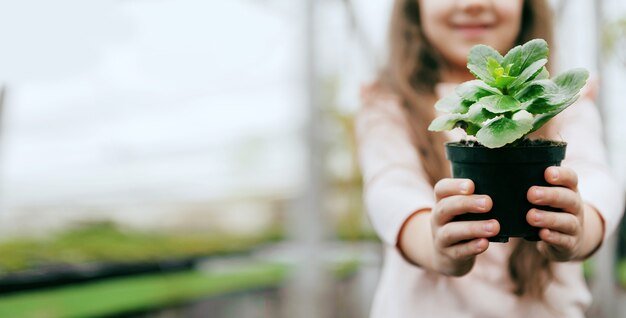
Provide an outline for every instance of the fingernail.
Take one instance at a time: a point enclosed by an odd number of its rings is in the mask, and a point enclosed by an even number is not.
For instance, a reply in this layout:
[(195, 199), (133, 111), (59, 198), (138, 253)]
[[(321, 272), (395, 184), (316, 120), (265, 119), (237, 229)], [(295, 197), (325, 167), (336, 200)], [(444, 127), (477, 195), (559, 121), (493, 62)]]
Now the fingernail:
[(482, 241), (480, 240), (475, 244), (476, 248), (477, 251), (481, 251), (483, 249), (482, 246)]
[(491, 223), (485, 223), (483, 227), (486, 232), (492, 232), (494, 230), (494, 226), (493, 223), (489, 222)]
[(557, 180), (559, 177), (559, 173), (557, 169), (553, 168), (552, 170), (551, 168), (551, 175), (553, 180)]
[(479, 198), (481, 199), (477, 199), (476, 202), (477, 207), (481, 209), (485, 209), (486, 207), (486, 199), (484, 198)]
[(463, 182), (461, 185), (461, 189), (462, 193), (467, 193), (469, 192), (469, 188), (470, 186), (469, 182)]
[(535, 189), (535, 194), (536, 200), (538, 200), (542, 199), (544, 195), (544, 191), (540, 189)]
[(536, 222), (537, 222), (541, 221), (542, 217), (542, 214), (539, 212), (534, 212), (534, 218)]

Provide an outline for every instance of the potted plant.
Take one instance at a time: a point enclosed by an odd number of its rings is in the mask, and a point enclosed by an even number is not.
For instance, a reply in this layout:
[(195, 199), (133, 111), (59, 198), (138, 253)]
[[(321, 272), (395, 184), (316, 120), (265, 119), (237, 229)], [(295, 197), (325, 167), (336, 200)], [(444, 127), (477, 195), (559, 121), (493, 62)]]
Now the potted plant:
[[(561, 141), (541, 140), (531, 140), (526, 137), (541, 127), (552, 118), (575, 102), (588, 77), (588, 71), (578, 68), (567, 71), (551, 79), (546, 67), (549, 49), (545, 40), (535, 39), (513, 48), (503, 56), (491, 47), (484, 45), (475, 45), (469, 52), (467, 67), (477, 79), (459, 84), (453, 93), (442, 98), (435, 105), (436, 109), (445, 113), (433, 120), (428, 129), (432, 131), (442, 131), (460, 127), (473, 139), (446, 143), (446, 154), (452, 165), (452, 175), (456, 178), (470, 178), (475, 184), (475, 193), (489, 195), (493, 201), (492, 211), (482, 214), (467, 213), (456, 218), (460, 220), (484, 220), (493, 218), (499, 221), (501, 229), (497, 236), (489, 239), (494, 242), (507, 242), (510, 237), (522, 237), (528, 240), (539, 240), (538, 229), (529, 225), (526, 220), (526, 214), (532, 206), (527, 199), (527, 190), (534, 185), (548, 186), (544, 178), (544, 170), (548, 167), (560, 164), (565, 155), (566, 143)], [(549, 211), (550, 207), (537, 207)]]

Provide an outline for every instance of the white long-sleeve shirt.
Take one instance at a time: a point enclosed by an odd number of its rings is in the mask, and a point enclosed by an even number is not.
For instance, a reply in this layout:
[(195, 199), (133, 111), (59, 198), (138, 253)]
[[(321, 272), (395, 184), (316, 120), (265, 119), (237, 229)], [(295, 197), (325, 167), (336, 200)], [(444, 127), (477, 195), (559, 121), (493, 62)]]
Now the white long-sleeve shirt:
[[(523, 299), (513, 294), (513, 284), (508, 274), (507, 263), (516, 239), (506, 244), (492, 243), (487, 251), (477, 257), (473, 269), (464, 277), (449, 277), (430, 272), (409, 263), (401, 256), (396, 247), (398, 233), (405, 220), (416, 211), (433, 207), (435, 203), (433, 191), (410, 139), (409, 125), (398, 99), (391, 95), (379, 95), (367, 98), (368, 102), (358, 114), (356, 128), (359, 150), (359, 159), (364, 180), (364, 193), (365, 203), (371, 223), (385, 245), (384, 265), (371, 311), (371, 317), (377, 318), (412, 317), (583, 317), (592, 299), (583, 277), (581, 262), (553, 263), (555, 278), (547, 287), (544, 303)], [(608, 166), (602, 138), (602, 128), (599, 114), (593, 102), (587, 98), (582, 98), (553, 119), (546, 137), (568, 142), (566, 157), (562, 164), (575, 170), (579, 178), (579, 191), (583, 200), (597, 209), (605, 221), (605, 237), (614, 232), (623, 211), (623, 193)], [(448, 135), (450, 140), (459, 139), (461, 134), (453, 132)]]

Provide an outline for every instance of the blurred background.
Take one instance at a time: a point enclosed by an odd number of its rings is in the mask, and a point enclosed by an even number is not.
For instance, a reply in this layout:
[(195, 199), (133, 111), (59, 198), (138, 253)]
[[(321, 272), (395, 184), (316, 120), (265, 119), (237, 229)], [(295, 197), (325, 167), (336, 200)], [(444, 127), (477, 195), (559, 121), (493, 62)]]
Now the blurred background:
[[(359, 108), (360, 86), (374, 79), (385, 58), (386, 31), (392, 0), (242, 0), (220, 1), (180, 0), (24, 0), (0, 2), (0, 317), (367, 317), (382, 261), (380, 244), (370, 227), (361, 202), (361, 180), (355, 156), (352, 119)], [(606, 141), (615, 175), (626, 185), (626, 114), (622, 99), (626, 81), (626, 3), (619, 1), (551, 0), (557, 16), (558, 68), (587, 67), (600, 82), (599, 103), (605, 123)], [(595, 297), (590, 317), (626, 317), (626, 225), (594, 258), (585, 263), (585, 274)]]

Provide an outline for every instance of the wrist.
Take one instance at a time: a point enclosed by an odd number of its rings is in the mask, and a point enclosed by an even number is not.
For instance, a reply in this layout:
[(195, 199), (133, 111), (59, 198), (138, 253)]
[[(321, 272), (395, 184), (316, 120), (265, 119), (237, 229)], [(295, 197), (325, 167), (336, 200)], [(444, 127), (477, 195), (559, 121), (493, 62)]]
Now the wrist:
[(399, 232), (396, 246), (400, 254), (404, 257), (406, 261), (414, 265), (427, 269), (433, 269), (432, 262), (433, 247), (430, 223), (431, 213), (431, 208), (425, 208), (415, 212), (408, 217), (403, 224)]
[(400, 230), (397, 245), (398, 250), (407, 262), (426, 270), (436, 272), (448, 276), (462, 276), (468, 273), (474, 265), (475, 257), (462, 260), (454, 260), (441, 253), (436, 250), (432, 233), (431, 220), (432, 214), (430, 209), (423, 209), (417, 211), (407, 218)]
[(584, 211), (583, 232), (581, 238), (582, 242), (580, 250), (577, 254), (576, 260), (582, 261), (592, 256), (601, 246), (604, 239), (604, 232), (605, 230), (604, 221), (600, 213), (592, 206), (584, 202)]

